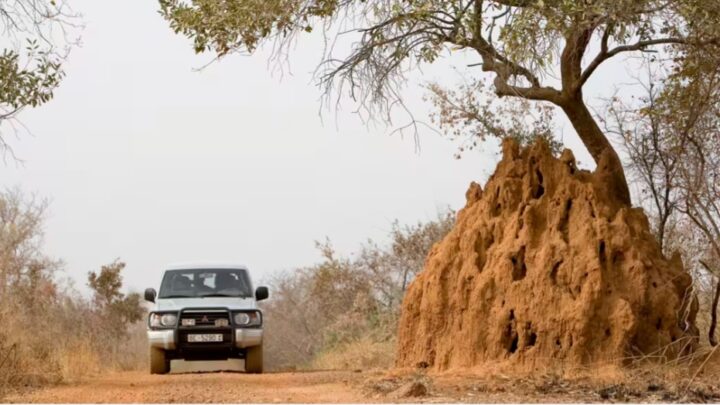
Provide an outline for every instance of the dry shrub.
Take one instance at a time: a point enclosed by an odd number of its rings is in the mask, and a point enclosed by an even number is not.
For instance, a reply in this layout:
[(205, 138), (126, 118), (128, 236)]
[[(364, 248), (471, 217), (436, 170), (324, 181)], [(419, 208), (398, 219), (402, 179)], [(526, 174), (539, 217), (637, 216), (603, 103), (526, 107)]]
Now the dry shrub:
[(101, 324), (95, 324), (92, 307), (80, 297), (66, 298), (46, 307), (43, 314), (31, 314), (21, 307), (15, 307), (0, 314), (0, 323), (5, 326), (0, 332), (0, 396), (6, 390), (22, 387), (32, 388), (48, 384), (76, 381), (109, 370), (123, 370), (138, 369), (146, 364), (147, 340), (144, 334), (145, 327), (142, 321), (129, 326), (127, 333), (116, 338), (96, 331), (105, 327)]
[(0, 191), (0, 326), (0, 398), (9, 390), (24, 387), (30, 388), (48, 384), (73, 381), (110, 369), (127, 369), (136, 368), (145, 363), (146, 339), (141, 332), (145, 327), (139, 321), (144, 311), (139, 303), (139, 295), (119, 293), (123, 282), (120, 273), (124, 265), (117, 261), (103, 267), (99, 273), (90, 273), (90, 287), (96, 293), (92, 299), (84, 298), (67, 282), (58, 276), (63, 264), (42, 254), (42, 226), (46, 204), (31, 197), (26, 197), (18, 190)]
[(717, 382), (720, 377), (720, 353), (715, 346), (703, 345), (694, 352), (685, 356), (671, 360), (651, 356), (635, 359), (629, 368), (618, 370), (618, 378), (613, 382), (619, 386), (634, 388), (640, 390), (653, 388), (663, 391), (663, 401), (686, 402), (716, 402), (720, 392), (717, 388)]

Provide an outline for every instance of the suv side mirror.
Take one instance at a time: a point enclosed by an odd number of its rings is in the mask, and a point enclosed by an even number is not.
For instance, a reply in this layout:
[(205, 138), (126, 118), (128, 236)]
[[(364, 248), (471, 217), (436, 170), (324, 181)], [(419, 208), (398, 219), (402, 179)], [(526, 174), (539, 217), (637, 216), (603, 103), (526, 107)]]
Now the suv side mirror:
[(269, 293), (268, 288), (264, 286), (261, 286), (256, 289), (255, 294), (256, 301), (261, 301), (266, 299), (269, 297)]
[(156, 293), (155, 289), (151, 288), (147, 288), (144, 293), (144, 298), (146, 301), (153, 302), (154, 304), (156, 296)]

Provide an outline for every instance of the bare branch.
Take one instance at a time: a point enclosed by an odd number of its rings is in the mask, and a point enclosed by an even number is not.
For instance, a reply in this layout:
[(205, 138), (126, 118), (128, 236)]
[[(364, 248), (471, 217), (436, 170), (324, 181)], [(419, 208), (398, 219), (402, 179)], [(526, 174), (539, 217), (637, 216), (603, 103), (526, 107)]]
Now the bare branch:
[[(581, 77), (580, 84), (584, 84), (600, 65), (607, 60), (623, 52), (640, 51), (644, 50), (649, 47), (656, 45), (679, 44), (684, 44), (688, 43), (688, 40), (684, 38), (661, 38), (649, 40), (639, 41), (633, 44), (618, 46), (608, 51), (607, 48), (608, 36), (608, 30), (606, 30), (602, 40), (602, 49), (586, 68), (583, 72)], [(716, 42), (716, 41), (703, 42), (706, 43), (704, 44)]]

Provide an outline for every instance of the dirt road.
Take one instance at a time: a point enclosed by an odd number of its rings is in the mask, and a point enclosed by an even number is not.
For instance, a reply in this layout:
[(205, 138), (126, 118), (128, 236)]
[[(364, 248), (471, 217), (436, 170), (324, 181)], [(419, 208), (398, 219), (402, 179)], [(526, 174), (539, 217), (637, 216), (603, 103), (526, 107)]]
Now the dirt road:
[(357, 373), (347, 372), (273, 373), (259, 375), (252, 375), (234, 372), (172, 374), (163, 376), (153, 375), (143, 372), (124, 372), (106, 375), (75, 385), (63, 385), (8, 397), (6, 402), (65, 403), (94, 402), (138, 403), (211, 402), (233, 403), (254, 402), (357, 402), (366, 400), (352, 387), (359, 379)]
[(271, 373), (252, 375), (239, 372), (183, 372), (166, 375), (150, 375), (146, 372), (124, 372), (108, 374), (74, 384), (68, 384), (16, 393), (0, 399), (0, 402), (61, 403), (208, 403), (268, 403), (281, 402), (304, 403), (353, 402), (564, 402), (715, 402), (720, 400), (720, 392), (716, 376), (709, 375), (687, 387), (685, 381), (673, 379), (662, 381), (646, 375), (633, 381), (600, 383), (587, 379), (564, 380), (548, 375), (523, 378), (511, 378), (500, 375), (438, 375), (431, 377), (419, 372), (399, 374), (382, 370), (372, 371), (356, 370)]

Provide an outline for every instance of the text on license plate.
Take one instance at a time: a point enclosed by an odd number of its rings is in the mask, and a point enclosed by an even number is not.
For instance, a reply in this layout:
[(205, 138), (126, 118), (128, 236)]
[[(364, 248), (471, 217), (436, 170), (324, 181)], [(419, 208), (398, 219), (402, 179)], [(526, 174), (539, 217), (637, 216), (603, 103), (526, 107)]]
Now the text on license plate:
[(192, 343), (213, 342), (223, 342), (223, 334), (187, 334), (188, 342)]

